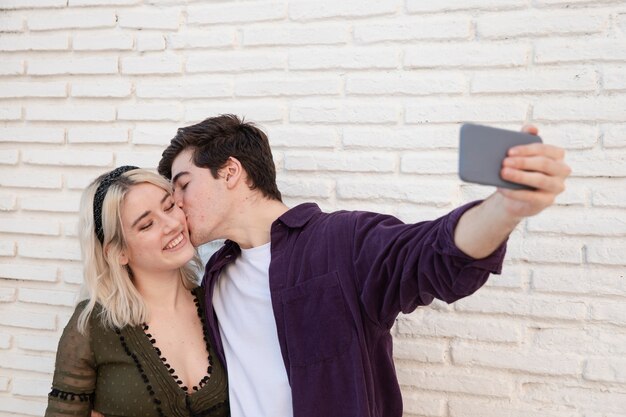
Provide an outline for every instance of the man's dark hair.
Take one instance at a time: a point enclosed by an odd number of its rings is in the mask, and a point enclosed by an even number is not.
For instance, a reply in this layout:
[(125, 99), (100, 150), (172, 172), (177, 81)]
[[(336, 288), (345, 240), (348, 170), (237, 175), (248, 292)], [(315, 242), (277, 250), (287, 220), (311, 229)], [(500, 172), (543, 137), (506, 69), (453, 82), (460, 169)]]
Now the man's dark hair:
[(276, 172), (268, 139), (264, 132), (251, 123), (243, 120), (232, 114), (225, 114), (216, 117), (208, 118), (197, 124), (177, 129), (177, 133), (163, 153), (157, 170), (160, 174), (171, 180), (171, 169), (174, 159), (182, 152), (187, 149), (193, 149), (192, 161), (197, 167), (208, 168), (211, 172), (214, 178), (218, 179), (218, 170), (224, 166), (230, 156), (240, 161), (248, 176), (250, 189), (259, 189), (265, 197), (275, 200), (282, 201), (280, 192), (276, 184)]

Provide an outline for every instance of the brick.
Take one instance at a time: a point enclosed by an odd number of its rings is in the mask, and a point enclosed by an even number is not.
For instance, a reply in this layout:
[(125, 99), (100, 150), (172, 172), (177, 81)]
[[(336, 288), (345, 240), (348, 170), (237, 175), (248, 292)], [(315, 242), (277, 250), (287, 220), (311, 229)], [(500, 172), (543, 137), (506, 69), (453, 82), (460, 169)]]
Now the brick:
[(622, 148), (626, 147), (626, 125), (610, 125), (605, 127), (602, 139), (602, 144), (604, 148)]
[(611, 301), (603, 302), (598, 301), (591, 304), (591, 318), (595, 320), (621, 325), (626, 324), (626, 312), (623, 307), (623, 303), (617, 302), (609, 302)]
[(474, 75), (471, 84), (471, 93), (529, 93), (552, 92), (585, 91), (594, 92), (597, 86), (595, 73), (586, 69), (572, 70), (551, 70), (534, 70), (525, 72), (513, 71), (478, 73)]
[[(31, 329), (56, 330), (56, 320), (55, 316), (47, 313), (40, 313), (24, 310), (18, 310), (14, 308), (9, 308), (3, 307), (0, 316), (0, 325), (5, 326), (26, 328)], [(13, 368), (0, 362), (0, 367), (7, 367), (13, 369), (29, 369), (27, 368)], [(0, 355), (0, 361), (4, 358)]]
[(30, 81), (28, 82), (10, 82), (0, 83), (0, 98), (13, 98), (36, 97), (67, 97), (66, 87), (66, 83), (62, 82), (40, 82)]
[(103, 173), (107, 171), (102, 170), (102, 172), (95, 173), (92, 175), (76, 175), (73, 173), (66, 173), (63, 177), (63, 182), (66, 188), (72, 190), (78, 190), (82, 191), (97, 177), (99, 173)]
[(246, 103), (239, 101), (236, 103), (227, 103), (223, 102), (218, 105), (187, 105), (185, 113), (185, 121), (190, 122), (198, 122), (206, 118), (228, 113), (235, 114), (241, 117), (245, 117), (246, 120), (258, 123), (279, 122), (284, 119), (285, 111), (283, 104), (276, 104), (269, 102), (264, 102), (263, 106), (260, 106), (256, 103)]
[(395, 104), (378, 104), (346, 103), (336, 104), (336, 101), (318, 102), (312, 102), (305, 101), (301, 102), (294, 102), (291, 106), (289, 114), (289, 121), (297, 123), (346, 123), (369, 124), (396, 123), (400, 114), (399, 110)]
[(534, 105), (533, 115), (534, 119), (544, 121), (570, 121), (577, 122), (588, 121), (596, 123), (603, 121), (616, 122), (623, 122), (623, 112), (621, 112), (619, 106), (626, 106), (626, 98), (617, 96), (619, 97), (599, 97), (572, 99), (563, 98), (551, 99), (546, 99), (536, 102)]
[(79, 227), (78, 222), (77, 220), (69, 220), (61, 223), (63, 236), (65, 236), (74, 238), (78, 238), (78, 231)]
[(116, 160), (115, 166), (130, 165), (134, 165), (140, 167), (140, 168), (153, 169), (157, 166), (161, 158), (162, 150), (147, 152), (139, 152), (135, 151), (127, 152), (116, 152), (115, 162)]
[(595, 357), (587, 359), (583, 373), (583, 377), (587, 380), (609, 382), (626, 383), (626, 360), (622, 357), (616, 357), (608, 358), (605, 356), (600, 357)]
[(127, 104), (119, 106), (117, 116), (119, 120), (133, 120), (176, 121), (180, 120), (181, 114), (181, 108), (176, 104)]
[(507, 262), (505, 263), (502, 275), (496, 276), (490, 276), (490, 279), (487, 281), (486, 286), (492, 288), (498, 288), (517, 289), (524, 288), (528, 279), (529, 272), (520, 265), (512, 265)]
[(555, 293), (564, 293), (590, 295), (614, 295), (618, 296), (622, 294), (626, 291), (626, 275), (623, 270), (596, 266), (583, 268), (579, 267), (575, 268), (558, 266), (539, 266), (533, 266), (532, 279), (532, 287), (536, 292)]
[(535, 382), (525, 384), (525, 388), (523, 399), (528, 402), (547, 403), (553, 406), (557, 406), (561, 405), (570, 410), (570, 416), (572, 408), (602, 412), (602, 417), (608, 417), (607, 412), (613, 412), (621, 415), (626, 408), (626, 394), (612, 390), (608, 390), (602, 386), (592, 386), (588, 387), (578, 386), (575, 382), (566, 384), (560, 383), (556, 384), (550, 383)]
[(464, 76), (460, 73), (440, 75), (417, 75), (400, 73), (398, 74), (368, 75), (348, 76), (346, 83), (346, 95), (375, 95), (379, 96), (383, 95), (416, 95), (418, 96), (436, 94), (462, 94), (466, 89), (466, 81)]
[[(571, 7), (571, 5), (598, 4), (597, 0), (536, 0), (535, 5), (539, 7), (546, 6), (553, 6), (557, 5), (566, 4), (566, 7)], [(619, 2), (619, 0), (604, 0), (604, 3)]]
[(362, 24), (355, 25), (353, 30), (355, 43), (364, 44), (369, 44), (378, 42), (397, 41), (430, 40), (441, 40), (468, 39), (470, 36), (471, 24), (471, 20), (467, 18), (444, 19), (438, 18), (420, 18), (419, 24), (415, 24), (415, 20), (407, 20), (393, 19), (393, 23), (384, 23), (374, 24), (370, 22)]
[(513, 391), (513, 384), (509, 381), (499, 379), (495, 379), (491, 377), (472, 374), (467, 372), (448, 369), (443, 370), (435, 369), (430, 370), (414, 369), (407, 367), (403, 367), (397, 370), (399, 381), (401, 385), (418, 387), (421, 389), (427, 389), (431, 391), (437, 391), (457, 393), (477, 395), (487, 395), (493, 397), (509, 397)]
[(126, 11), (126, 10), (118, 12), (118, 23), (120, 28), (142, 29), (173, 30), (177, 30), (180, 25), (181, 11), (178, 9), (170, 9), (148, 10), (144, 9), (139, 11)]
[[(22, 399), (11, 397), (3, 398), (3, 400), (0, 404), (0, 412), (12, 413), (11, 415), (20, 415), (41, 416), (45, 414), (46, 408), (46, 402), (33, 401), (32, 399)], [(22, 1), (24, 0), (11, 0), (13, 2)], [(66, 0), (62, 1), (64, 5)], [(27, 0), (32, 1), (34, 0)]]
[(409, 391), (402, 394), (404, 412), (410, 415), (417, 415), (427, 417), (440, 417), (445, 415), (445, 396), (441, 395), (437, 396), (432, 394), (421, 392), (415, 392)]
[(15, 211), (17, 207), (17, 198), (15, 194), (2, 194), (4, 195), (0, 195), (0, 211)]
[(599, 142), (599, 135), (598, 128), (592, 125), (571, 123), (559, 124), (539, 125), (539, 135), (543, 138), (544, 142), (561, 147), (565, 149), (590, 149), (596, 146)]
[(0, 51), (52, 51), (67, 50), (69, 47), (69, 41), (68, 36), (64, 34), (43, 35), (30, 35), (17, 34), (13, 35), (3, 35), (0, 39)]
[(23, 30), (24, 22), (23, 16), (15, 15), (10, 15), (6, 13), (2, 16), (0, 16), (0, 32), (20, 32)]
[(511, 320), (485, 318), (481, 317), (477, 318), (473, 318), (466, 315), (459, 316), (459, 315), (452, 316), (448, 313), (439, 313), (428, 311), (420, 317), (416, 318), (412, 316), (400, 319), (397, 323), (399, 334), (416, 335), (430, 337), (458, 338), (472, 340), (509, 343), (519, 343), (521, 338), (522, 329), (518, 326), (512, 325)]
[(358, 154), (352, 155), (324, 152), (307, 152), (306, 154), (300, 153), (287, 153), (285, 156), (285, 169), (291, 171), (329, 171), (352, 172), (393, 172), (395, 165), (395, 156), (382, 154), (378, 153), (374, 154)]
[(393, 181), (383, 180), (369, 180), (365, 181), (361, 180), (339, 179), (337, 182), (337, 198), (344, 199), (377, 200), (409, 202), (424, 204), (446, 205), (452, 200), (456, 190), (455, 183), (437, 180), (402, 180), (394, 179)]
[(95, 126), (91, 127), (80, 127), (68, 129), (68, 143), (124, 143), (128, 142), (128, 129), (126, 128), (107, 127), (99, 126)]
[(131, 57), (121, 58), (121, 72), (124, 74), (134, 75), (149, 74), (174, 74), (181, 73), (182, 67), (182, 61), (181, 57), (168, 54), (161, 54), (163, 55), (149, 56)]
[(110, 57), (105, 57), (70, 58), (60, 59), (33, 59), (28, 62), (28, 75), (62, 75), (117, 74), (118, 70), (118, 66), (117, 57)]
[(264, 46), (287, 45), (330, 45), (343, 44), (347, 43), (349, 34), (348, 29), (343, 25), (305, 27), (297, 26), (282, 26), (275, 28), (251, 28), (243, 30), (242, 44), (245, 46)]
[(591, 193), (588, 187), (582, 183), (580, 183), (580, 178), (569, 178), (567, 181), (567, 186), (564, 192), (556, 197), (556, 204), (562, 206), (584, 206), (588, 204), (591, 199)]
[(70, 10), (58, 11), (48, 11), (45, 13), (29, 14), (27, 18), (27, 25), (30, 31), (69, 29), (85, 29), (111, 27), (116, 26), (116, 15), (114, 11), (102, 10), (82, 10), (78, 11)]
[(552, 11), (545, 11), (512, 12), (483, 15), (477, 19), (477, 34), (482, 39), (508, 39), (523, 36), (551, 36), (579, 34), (589, 34), (603, 31), (608, 25), (609, 15), (590, 12), (582, 14), (576, 10), (565, 13)]
[(410, 123), (457, 123), (461, 121), (480, 123), (490, 123), (515, 122), (520, 124), (525, 120), (528, 106), (524, 102), (509, 98), (505, 100), (501, 99), (495, 100), (477, 100), (453, 99), (447, 100), (443, 103), (439, 100), (420, 100), (419, 104), (410, 104), (406, 106), (405, 113), (405, 122)]
[(15, 301), (17, 292), (17, 289), (13, 288), (1, 288), (0, 286), (0, 303), (6, 303)]
[(22, 151), (22, 158), (23, 162), (34, 165), (67, 166), (109, 166), (112, 161), (112, 153), (109, 151), (88, 151), (66, 150), (35, 150), (30, 149)]
[(101, 80), (103, 81), (89, 82), (78, 82), (72, 83), (71, 92), (72, 97), (91, 98), (122, 98), (129, 97), (132, 93), (132, 84), (127, 81), (121, 81)]
[(593, 206), (602, 207), (617, 207), (626, 208), (626, 181), (622, 180), (614, 180), (606, 184), (603, 183), (593, 187), (592, 190), (592, 202)]
[(297, 1), (289, 3), (289, 19), (297, 21), (305, 21), (317, 19), (332, 18), (338, 17), (345, 18), (356, 18), (395, 14), (399, 5), (394, 1), (388, 0), (346, 0), (338, 2), (331, 0), (320, 0), (315, 2), (305, 1)]
[(0, 150), (0, 164), (5, 165), (15, 165), (18, 163), (19, 159), (19, 151), (15, 149), (9, 149), (7, 150)]
[(394, 358), (397, 360), (401, 360), (414, 361), (426, 363), (444, 363), (445, 358), (447, 351), (447, 344), (441, 340), (437, 341), (429, 341), (419, 340), (394, 338)]
[(46, 290), (27, 288), (20, 288), (18, 299), (19, 301), (31, 303), (59, 306), (66, 306), (71, 307), (75, 305), (77, 293), (70, 291), (66, 291)]
[(15, 107), (4, 106), (0, 107), (0, 120), (6, 121), (15, 120), (20, 120), (22, 116), (22, 111), (21, 107)]
[[(61, 196), (39, 195), (22, 196), (20, 200), (20, 205), (23, 210), (30, 211), (56, 212), (71, 213), (78, 213), (80, 198), (80, 194), (73, 194), (65, 193)], [(108, 153), (109, 159), (112, 163), (112, 157)], [(77, 158), (82, 157), (80, 155), (74, 156)], [(95, 164), (91, 164), (88, 166), (92, 166)]]
[(622, 61), (626, 60), (626, 49), (622, 40), (615, 40), (608, 38), (601, 38), (599, 39), (569, 40), (566, 43), (561, 40), (548, 40), (536, 43), (534, 61), (538, 64), (550, 64), (572, 62), (611, 61)]
[(572, 411), (559, 411), (555, 406), (555, 410), (549, 410), (545, 404), (538, 405), (525, 403), (521, 406), (513, 405), (510, 400), (503, 401), (483, 400), (478, 401), (473, 399), (452, 399), (447, 403), (450, 411), (450, 417), (483, 417), (494, 413), (501, 416), (512, 417), (526, 417), (530, 415), (534, 417), (572, 417)]
[(527, 229), (532, 232), (541, 232), (556, 233), (560, 235), (621, 236), (626, 235), (626, 225), (623, 212), (605, 209), (594, 208), (593, 212), (587, 209), (571, 208), (552, 208), (543, 212), (539, 215), (528, 219), (527, 225)]
[(454, 174), (458, 172), (458, 153), (433, 151), (427, 152), (423, 152), (419, 153), (404, 153), (401, 158), (400, 168), (400, 172), (405, 173), (430, 174)]
[(29, 169), (26, 171), (17, 171), (13, 168), (10, 169), (4, 169), (0, 170), (0, 186), (6, 187), (35, 188), (54, 189), (61, 188), (62, 184), (61, 179), (61, 175), (57, 173), (53, 173), (40, 170)]
[[(10, 349), (12, 344), (12, 338), (13, 336), (9, 334), (0, 334), (0, 349)], [(3, 381), (0, 378), (0, 391), (6, 391), (6, 389)]]
[(296, 70), (348, 69), (354, 70), (359, 69), (396, 69), (400, 61), (400, 53), (398, 49), (394, 47), (386, 47), (368, 48), (362, 47), (358, 48), (350, 47), (340, 48), (325, 49), (317, 48), (294, 49), (289, 52), (289, 70)]
[(45, 8), (61, 8), (66, 6), (67, 0), (3, 0), (2, 4), (0, 5), (0, 9), (22, 9)]
[(150, 33), (141, 33), (137, 35), (137, 50), (142, 52), (149, 51), (158, 51), (166, 49), (166, 43), (164, 35), (160, 34)]
[(23, 127), (0, 127), (0, 141), (5, 143), (10, 142), (15, 142), (19, 143), (24, 142), (32, 142), (60, 144), (64, 142), (64, 128), (45, 128), (27, 127)]
[(168, 145), (177, 132), (178, 126), (174, 125), (137, 125), (132, 131), (132, 138), (131, 142), (134, 144), (147, 145), (158, 145), (164, 147)]
[(39, 240), (20, 240), (18, 243), (18, 254), (23, 257), (27, 258), (42, 259), (67, 260), (80, 260), (80, 247), (77, 240), (74, 239), (61, 241), (59, 238), (54, 240), (45, 241)]
[(358, 148), (405, 149), (417, 150), (415, 149), (429, 149), (452, 148), (456, 149), (458, 145), (458, 137), (459, 131), (458, 127), (422, 126), (413, 126), (411, 127), (395, 127), (375, 128), (345, 127), (343, 130), (343, 145), (345, 149)]
[(4, 218), (0, 219), (0, 232), (16, 234), (32, 234), (37, 235), (58, 236), (60, 231), (58, 222), (50, 219), (27, 217), (21, 217), (17, 218)]
[(528, 7), (526, 1), (522, 0), (466, 0), (462, 1), (454, 0), (441, 0), (434, 2), (426, 2), (422, 0), (407, 0), (406, 5), (408, 13), (426, 13), (465, 10), (503, 10)]
[(11, 394), (21, 396), (42, 397), (46, 397), (50, 390), (50, 382), (51, 382), (48, 378), (44, 379), (24, 378), (15, 377), (12, 381), (12, 387)]
[(0, 240), (0, 256), (14, 257), (16, 254), (16, 246), (14, 241), (10, 240), (10, 241), (5, 238), (6, 239)]
[(60, 274), (63, 281), (69, 284), (81, 284), (84, 282), (83, 277), (83, 271), (82, 267), (76, 266), (62, 266), (61, 269)]
[(272, 70), (283, 70), (286, 66), (286, 54), (281, 52), (273, 52), (269, 53), (230, 51), (229, 52), (194, 54), (187, 54), (186, 71), (190, 73), (215, 72), (216, 73), (227, 72), (225, 73), (238, 72)]
[(338, 142), (338, 137), (337, 130), (333, 128), (321, 126), (309, 126), (305, 127), (287, 126), (270, 126), (267, 130), (267, 134), (272, 148), (282, 147), (297, 148), (334, 148)]
[(83, 51), (94, 51), (117, 50), (129, 50), (133, 49), (134, 43), (133, 35), (128, 33), (112, 33), (108, 30), (107, 32), (95, 33), (76, 33), (73, 37), (72, 46), (74, 50)]
[(16, 60), (4, 59), (0, 61), (0, 75), (20, 75), (24, 73), (24, 64), (23, 60)]
[(572, 169), (572, 175), (576, 177), (606, 177), (613, 178), (626, 176), (626, 155), (622, 152), (614, 152), (593, 150), (585, 152), (572, 152), (568, 153), (566, 160)]
[(413, 47), (406, 47), (403, 64), (405, 68), (427, 68), (450, 67), (468, 68), (473, 67), (518, 67), (527, 64), (528, 46), (521, 44), (460, 42), (452, 44), (431, 43)]
[(65, 105), (61, 106), (37, 105), (33, 105), (26, 108), (26, 120), (41, 121), (75, 121), (98, 122), (111, 122), (115, 120), (115, 108), (112, 106), (80, 106), (76, 105), (72, 106)]
[(188, 11), (187, 23), (190, 25), (199, 25), (224, 24), (240, 22), (242, 23), (271, 21), (284, 19), (287, 15), (286, 10), (286, 4), (283, 2), (261, 1), (246, 1), (241, 3), (231, 4), (216, 4), (196, 6), (189, 6)]
[(33, 281), (52, 282), (56, 282), (57, 270), (57, 266), (45, 265), (24, 264), (8, 263), (2, 263), (0, 266), (0, 278)]
[(142, 0), (68, 0), (68, 6), (72, 7), (87, 6), (113, 6), (120, 5), (118, 6), (135, 5), (141, 3)]
[(144, 98), (177, 98), (182, 99), (205, 98), (213, 98), (232, 97), (233, 92), (232, 81), (226, 79), (209, 81), (201, 79), (196, 80), (187, 77), (183, 80), (171, 81), (167, 83), (159, 82), (152, 82), (138, 83), (135, 88), (135, 93), (137, 97)]
[(341, 90), (341, 85), (339, 79), (321, 78), (314, 78), (310, 77), (304, 78), (300, 78), (282, 77), (282, 79), (276, 78), (262, 78), (256, 77), (255, 79), (243, 80), (235, 80), (235, 96), (244, 97), (264, 97), (287, 96), (296, 96), (339, 95)]
[(520, 371), (535, 374), (555, 376), (559, 375), (568, 376), (576, 376), (581, 373), (582, 365), (582, 357), (577, 355), (547, 352), (536, 350), (525, 351), (505, 347), (493, 346), (488, 349), (459, 343), (452, 346), (452, 355), (453, 363), (459, 365), (483, 366), (489, 368), (496, 368), (502, 370)]
[(200, 31), (180, 31), (174, 34), (167, 34), (167, 48), (176, 50), (181, 49), (191, 49), (200, 48), (204, 49), (209, 48), (220, 48), (233, 46), (235, 42), (235, 31), (232, 29), (208, 29)]
[(290, 179), (279, 180), (278, 183), (282, 195), (286, 197), (322, 198), (330, 198), (332, 195), (334, 182), (329, 180), (313, 180), (309, 178), (288, 178)]
[(542, 318), (550, 318), (568, 320), (582, 320), (586, 318), (587, 314), (587, 307), (584, 301), (569, 300), (561, 296), (543, 296), (535, 295), (531, 296), (506, 293), (499, 293), (492, 290), (484, 289), (470, 297), (457, 301), (454, 305), (457, 311), (465, 312), (508, 315), (524, 316)]

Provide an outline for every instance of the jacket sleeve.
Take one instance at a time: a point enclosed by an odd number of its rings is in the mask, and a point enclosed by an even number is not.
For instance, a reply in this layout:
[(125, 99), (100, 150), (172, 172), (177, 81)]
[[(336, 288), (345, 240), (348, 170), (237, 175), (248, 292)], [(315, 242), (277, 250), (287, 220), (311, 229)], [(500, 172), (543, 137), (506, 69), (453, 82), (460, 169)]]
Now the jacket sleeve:
[(446, 215), (435, 220), (413, 224), (405, 224), (392, 216), (359, 212), (354, 216), (353, 251), (355, 274), (363, 308), (371, 320), (389, 329), (400, 312), (410, 313), (419, 306), (429, 304), (436, 298), (450, 303), (472, 294), (486, 282), (490, 273), (500, 274), (506, 248), (506, 241), (488, 257), (477, 260), (463, 253), (454, 243), (453, 236), (456, 225), (462, 214), (480, 201), (476, 201), (458, 208)]
[(90, 332), (89, 325), (84, 335), (79, 332), (77, 326), (78, 318), (85, 305), (84, 302), (79, 304), (64, 330), (58, 346), (52, 389), (48, 396), (48, 404), (45, 417), (84, 416), (89, 416), (92, 408), (93, 395), (96, 384), (96, 365), (90, 341)]

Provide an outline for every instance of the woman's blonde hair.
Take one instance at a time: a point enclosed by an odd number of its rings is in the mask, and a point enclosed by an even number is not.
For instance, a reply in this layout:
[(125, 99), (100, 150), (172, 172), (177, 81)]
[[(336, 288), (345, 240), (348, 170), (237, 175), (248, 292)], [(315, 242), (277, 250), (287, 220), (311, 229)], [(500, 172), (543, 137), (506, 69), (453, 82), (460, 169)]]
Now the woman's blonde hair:
[[(87, 297), (88, 301), (78, 320), (78, 327), (81, 332), (85, 332), (89, 318), (97, 304), (101, 305), (100, 318), (104, 326), (110, 328), (121, 328), (127, 325), (138, 325), (148, 320), (148, 312), (145, 302), (133, 283), (132, 272), (127, 266), (120, 264), (120, 254), (126, 248), (121, 219), (121, 208), (125, 197), (134, 185), (148, 182), (172, 194), (172, 187), (166, 179), (155, 173), (144, 169), (134, 169), (123, 174), (109, 186), (102, 204), (102, 227), (104, 239), (102, 244), (95, 233), (93, 200), (96, 190), (107, 174), (100, 176), (87, 187), (82, 196), (80, 206), (79, 234), (84, 270), (84, 280), (82, 294)], [(184, 287), (190, 289), (197, 286), (197, 273), (201, 264), (197, 254), (190, 262), (180, 268), (180, 278)]]

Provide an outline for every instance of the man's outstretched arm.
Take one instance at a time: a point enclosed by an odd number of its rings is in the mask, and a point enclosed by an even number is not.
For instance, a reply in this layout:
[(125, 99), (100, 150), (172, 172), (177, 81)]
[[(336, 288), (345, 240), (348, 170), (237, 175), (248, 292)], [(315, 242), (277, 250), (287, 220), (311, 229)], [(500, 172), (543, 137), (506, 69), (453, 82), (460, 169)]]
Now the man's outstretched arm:
[[(500, 189), (479, 205), (467, 211), (460, 219), (455, 229), (454, 240), (457, 247), (466, 254), (476, 259), (484, 258), (498, 248), (523, 218), (537, 214), (554, 203), (555, 197), (565, 189), (565, 180), (572, 171), (564, 161), (564, 152), (561, 148), (545, 144), (537, 143), (511, 148), (503, 163), (501, 174), (503, 179), (533, 187), (536, 190), (520, 190)], [(525, 126), (522, 131), (536, 135), (539, 131), (533, 126)]]

